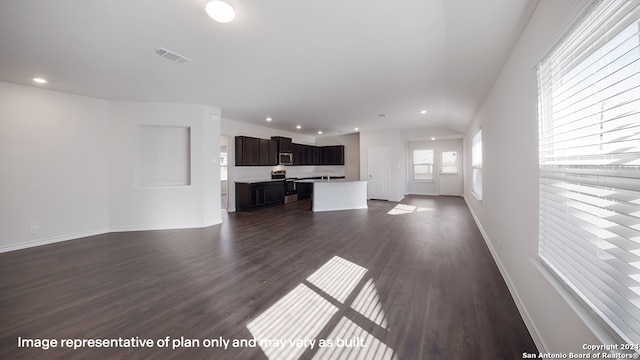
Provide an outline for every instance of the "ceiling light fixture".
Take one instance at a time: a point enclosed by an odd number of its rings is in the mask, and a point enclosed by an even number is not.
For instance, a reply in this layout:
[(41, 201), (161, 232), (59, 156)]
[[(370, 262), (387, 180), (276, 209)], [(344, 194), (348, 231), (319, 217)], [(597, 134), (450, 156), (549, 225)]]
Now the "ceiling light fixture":
[(297, 125), (296, 128), (297, 129), (301, 129), (301, 125)]
[(354, 128), (355, 131), (359, 131), (359, 128), (357, 127)]
[(228, 2), (220, 0), (212, 0), (207, 3), (205, 9), (209, 17), (218, 22), (223, 23), (227, 23), (231, 21), (235, 18), (235, 12), (232, 6)]
[(435, 137), (431, 137), (431, 140), (436, 140), (436, 138)]
[(318, 134), (322, 134), (323, 132), (322, 131), (318, 131)]
[(272, 118), (271, 117), (267, 117), (266, 120), (267, 122), (271, 122), (272, 120)]
[(33, 81), (39, 84), (43, 84), (47, 83), (47, 80), (43, 78), (39, 78), (37, 77), (32, 79), (34, 80)]
[(427, 110), (421, 110), (420, 113), (422, 114), (426, 114), (427, 112)]

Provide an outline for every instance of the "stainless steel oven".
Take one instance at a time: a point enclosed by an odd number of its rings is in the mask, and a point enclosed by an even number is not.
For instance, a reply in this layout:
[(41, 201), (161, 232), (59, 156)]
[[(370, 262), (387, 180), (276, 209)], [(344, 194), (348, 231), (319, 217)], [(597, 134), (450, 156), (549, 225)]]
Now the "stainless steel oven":
[(272, 179), (281, 179), (285, 180), (284, 185), (285, 200), (284, 198), (285, 205), (286, 204), (297, 201), (298, 199), (297, 189), (295, 179), (290, 179), (286, 178), (286, 170), (274, 170), (271, 175)]

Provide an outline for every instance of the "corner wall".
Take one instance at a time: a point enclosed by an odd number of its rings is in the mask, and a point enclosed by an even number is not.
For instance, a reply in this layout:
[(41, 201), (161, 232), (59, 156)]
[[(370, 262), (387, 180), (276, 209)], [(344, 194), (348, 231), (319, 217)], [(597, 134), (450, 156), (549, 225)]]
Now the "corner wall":
[[(219, 142), (220, 132), (219, 109), (201, 105), (124, 103), (112, 102), (39, 88), (0, 82), (0, 182), (3, 186), (0, 204), (0, 252), (8, 251), (114, 231), (126, 230), (201, 227), (221, 223), (219, 167)], [(191, 126), (191, 185), (184, 188), (145, 190), (134, 189), (135, 129), (136, 124)]]
[(2, 194), (0, 204), (0, 251), (7, 251), (106, 232), (109, 226), (108, 208), (109, 202), (108, 174), (109, 144), (109, 105), (107, 101), (8, 83), (0, 81), (0, 180)]
[(535, 65), (549, 48), (581, 1), (564, 1), (542, 0), (520, 38), (489, 95), (464, 138), (465, 174), (471, 174), (471, 138), (481, 126), (483, 141), (483, 201), (478, 201), (471, 193), (471, 176), (464, 176), (465, 198), (480, 227), (524, 319), (541, 352), (583, 353), (582, 344), (596, 344), (600, 343), (594, 332), (579, 315), (579, 309), (573, 307), (562, 292), (546, 276), (538, 264), (538, 143), (537, 88)]

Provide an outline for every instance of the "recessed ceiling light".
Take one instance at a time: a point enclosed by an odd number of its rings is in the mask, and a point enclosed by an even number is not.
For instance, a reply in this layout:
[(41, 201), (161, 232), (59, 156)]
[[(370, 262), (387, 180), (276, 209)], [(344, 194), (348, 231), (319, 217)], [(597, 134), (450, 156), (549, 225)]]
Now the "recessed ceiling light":
[(47, 83), (47, 80), (46, 79), (35, 77), (37, 78), (33, 78), (33, 81), (39, 84), (43, 84)]
[(235, 16), (235, 12), (232, 6), (226, 2), (221, 0), (212, 0), (207, 3), (205, 7), (206, 13), (214, 20), (221, 23), (227, 23), (233, 20)]
[(378, 114), (378, 117), (385, 117), (388, 115), (385, 113), (382, 113)]
[(297, 125), (296, 128), (297, 129), (301, 129), (301, 125)]
[(318, 134), (322, 134), (323, 132), (322, 131), (318, 131)]
[(436, 140), (436, 138), (435, 137), (431, 137), (431, 140)]
[(267, 117), (266, 120), (267, 122), (271, 122), (272, 120), (272, 118), (271, 117)]
[(421, 110), (420, 113), (422, 114), (426, 114), (427, 112), (427, 110)]
[(359, 128), (357, 127), (354, 128), (355, 131), (359, 131)]

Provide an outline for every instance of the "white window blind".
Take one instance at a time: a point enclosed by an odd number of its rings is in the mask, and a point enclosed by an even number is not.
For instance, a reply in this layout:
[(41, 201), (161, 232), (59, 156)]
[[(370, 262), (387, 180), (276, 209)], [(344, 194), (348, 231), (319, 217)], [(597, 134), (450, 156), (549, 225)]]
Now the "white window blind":
[(472, 137), (472, 193), (480, 200), (482, 200), (482, 137), (482, 133), (481, 129)]
[(640, 344), (640, 37), (639, 32), (640, 0), (630, 1), (604, 1), (596, 4), (585, 18), (538, 66), (540, 195), (539, 256), (593, 312), (599, 316), (622, 340), (632, 344)]

